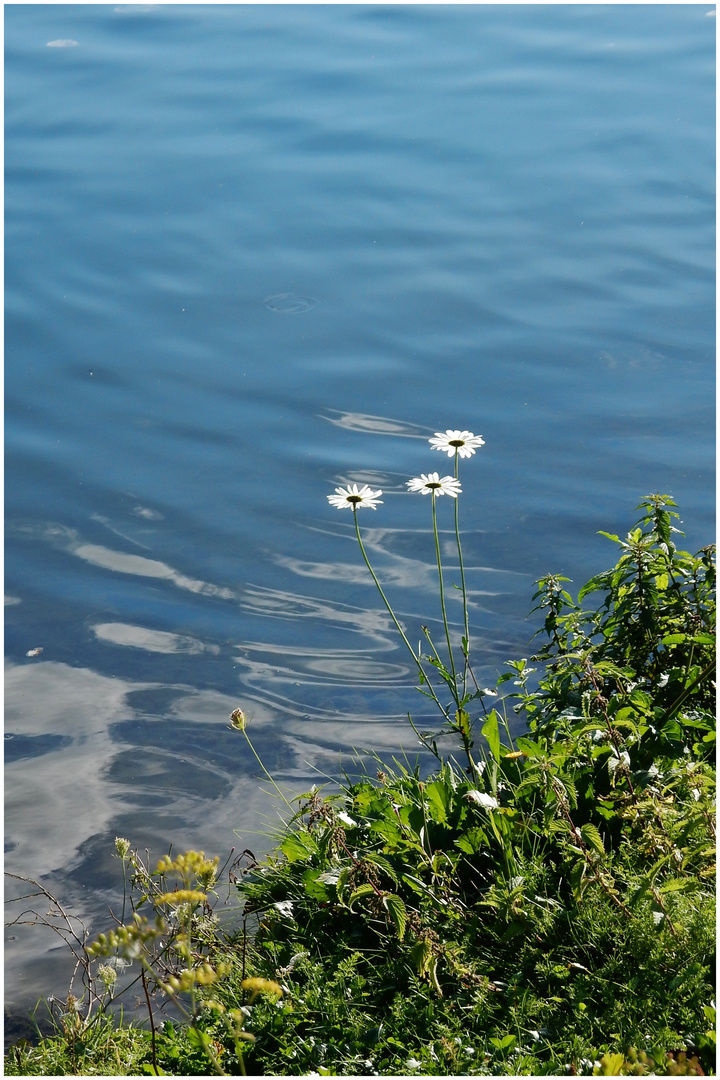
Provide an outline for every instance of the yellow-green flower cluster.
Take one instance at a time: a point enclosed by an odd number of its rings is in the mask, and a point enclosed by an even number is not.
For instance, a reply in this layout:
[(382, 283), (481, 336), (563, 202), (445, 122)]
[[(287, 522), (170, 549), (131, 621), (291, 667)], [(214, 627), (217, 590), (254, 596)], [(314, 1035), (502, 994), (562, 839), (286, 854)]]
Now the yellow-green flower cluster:
[(166, 929), (165, 923), (158, 916), (155, 925), (151, 925), (146, 918), (134, 913), (133, 918), (133, 924), (128, 926), (122, 925), (106, 934), (100, 934), (95, 942), (88, 946), (86, 950), (89, 956), (105, 956), (118, 953), (130, 959), (138, 958), (144, 944), (162, 935)]
[(178, 906), (184, 904), (193, 904), (201, 903), (207, 900), (207, 894), (198, 890), (180, 889), (170, 892), (161, 894), (155, 898), (155, 903), (164, 903), (173, 906)]
[(283, 989), (276, 981), (258, 977), (244, 979), (241, 983), (242, 989), (252, 991), (254, 1000), (258, 993), (267, 993), (279, 996), (283, 996)]
[(187, 883), (194, 877), (203, 889), (208, 889), (215, 883), (219, 858), (207, 859), (204, 852), (191, 851), (176, 855), (173, 859), (168, 855), (159, 859), (155, 873), (161, 875), (174, 874), (180, 877)]
[(176, 994), (189, 992), (196, 986), (210, 986), (227, 973), (228, 966), (219, 962), (215, 967), (206, 962), (196, 967), (184, 969), (176, 976), (170, 976), (168, 980), (161, 984), (165, 992), (172, 996)]

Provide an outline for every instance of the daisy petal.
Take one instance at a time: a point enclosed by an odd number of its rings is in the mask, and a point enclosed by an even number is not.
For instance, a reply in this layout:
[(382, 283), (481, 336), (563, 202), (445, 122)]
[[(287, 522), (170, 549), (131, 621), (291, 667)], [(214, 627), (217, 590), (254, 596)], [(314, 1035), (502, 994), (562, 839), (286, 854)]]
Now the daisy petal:
[(431, 447), (436, 450), (447, 453), (450, 458), (456, 455), (460, 457), (471, 457), (477, 449), (484, 444), (484, 439), (466, 430), (461, 431), (448, 429), (445, 433), (436, 432), (434, 437), (429, 440)]
[(422, 475), (407, 482), (407, 486), (411, 492), (418, 492), (423, 494), (446, 495), (456, 498), (462, 489), (458, 480), (450, 476), (440, 478), (438, 473), (422, 474)]
[(356, 483), (345, 487), (336, 487), (335, 494), (327, 496), (329, 503), (338, 509), (349, 508), (355, 510), (359, 507), (365, 506), (374, 509), (378, 503), (383, 504), (378, 496), (382, 495), (382, 490), (373, 491), (368, 485), (364, 485), (359, 489)]

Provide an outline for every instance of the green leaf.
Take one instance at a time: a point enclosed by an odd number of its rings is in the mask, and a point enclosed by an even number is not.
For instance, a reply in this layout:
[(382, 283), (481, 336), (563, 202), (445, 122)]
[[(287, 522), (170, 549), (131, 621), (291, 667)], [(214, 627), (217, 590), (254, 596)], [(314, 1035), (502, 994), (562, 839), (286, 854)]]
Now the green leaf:
[(432, 956), (427, 969), (427, 973), (430, 981), (439, 996), (443, 996), (442, 991), (437, 976), (437, 957)]
[(516, 1041), (516, 1036), (512, 1034), (509, 1034), (501, 1039), (493, 1037), (489, 1039), (490, 1043), (498, 1050), (503, 1050), (513, 1046)]
[(350, 866), (346, 866), (341, 871), (338, 878), (336, 886), (336, 894), (338, 899), (342, 902), (342, 898), (345, 890), (347, 887), (347, 882), (353, 868)]
[(578, 603), (582, 602), (583, 598), (590, 593), (606, 588), (608, 584), (608, 573), (604, 572), (591, 578), (579, 591), (578, 596)]
[(585, 879), (586, 865), (585, 860), (583, 859), (576, 863), (570, 872), (569, 878), (574, 897), (577, 903), (580, 903), (587, 883)]
[(375, 892), (375, 890), (370, 882), (364, 883), (354, 890), (349, 899), (349, 906), (351, 907), (354, 902), (362, 897)]
[(456, 847), (467, 854), (475, 854), (488, 847), (487, 837), (484, 831), (478, 827), (474, 827), (469, 829), (454, 841)]
[(621, 1053), (611, 1054), (605, 1053), (601, 1059), (600, 1064), (600, 1075), (609, 1076), (617, 1076), (621, 1075), (621, 1070), (625, 1062), (624, 1055)]
[(326, 883), (319, 880), (322, 871), (315, 869), (307, 869), (302, 876), (303, 887), (307, 896), (319, 902), (326, 902), (330, 900), (332, 896), (331, 890)]
[(384, 841), (392, 847), (398, 846), (403, 840), (402, 831), (396, 819), (381, 819), (372, 822), (370, 826), (370, 832), (378, 834)]
[(428, 802), (432, 820), (443, 823), (447, 820), (447, 808), (450, 802), (451, 793), (442, 781), (434, 781), (426, 786), (424, 790), (424, 795)]
[(522, 736), (515, 739), (516, 748), (529, 757), (536, 757), (543, 756), (544, 750), (540, 744), (526, 737)]
[(394, 868), (390, 862), (382, 856), (374, 852), (369, 851), (365, 851), (363, 856), (366, 862), (370, 862), (380, 867), (391, 880), (397, 888), (398, 883), (398, 877)]
[(305, 831), (295, 831), (289, 833), (282, 841), (280, 845), (280, 849), (290, 862), (294, 862), (307, 859), (314, 854), (316, 854), (318, 849), (315, 840), (309, 832)]
[(466, 739), (470, 738), (471, 731), (470, 722), (470, 715), (466, 710), (461, 708), (456, 711), (455, 718), (458, 728), (461, 733)]
[(410, 953), (410, 959), (417, 974), (421, 977), (427, 975), (429, 963), (432, 957), (432, 949), (428, 940), (424, 938), (417, 941), (413, 946)]
[(664, 882), (660, 887), (659, 892), (663, 893), (683, 891), (691, 889), (695, 889), (698, 885), (697, 879), (690, 877), (685, 878), (672, 878)]
[(388, 894), (383, 899), (383, 903), (387, 910), (394, 924), (398, 934), (398, 939), (403, 940), (407, 923), (407, 915), (404, 903), (398, 895), (394, 894)]
[(604, 855), (605, 851), (602, 839), (595, 825), (591, 823), (586, 823), (581, 828), (581, 834), (586, 845), (594, 850), (599, 854)]
[(402, 880), (415, 892), (424, 896), (429, 900), (437, 907), (444, 910), (447, 906), (447, 901), (437, 896), (433, 890), (426, 885), (418, 878), (408, 873), (402, 873)]
[(482, 734), (488, 741), (493, 759), (498, 763), (500, 759), (500, 744), (498, 718), (494, 708), (489, 715), (488, 718), (482, 728)]

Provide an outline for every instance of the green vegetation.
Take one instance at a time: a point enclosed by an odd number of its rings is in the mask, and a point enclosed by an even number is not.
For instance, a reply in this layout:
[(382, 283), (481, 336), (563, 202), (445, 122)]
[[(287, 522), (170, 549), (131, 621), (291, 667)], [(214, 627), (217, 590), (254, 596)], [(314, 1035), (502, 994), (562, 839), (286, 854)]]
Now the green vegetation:
[[(437, 763), (430, 776), (396, 758), (328, 793), (314, 788), (300, 797), (270, 856), (231, 868), (243, 909), (243, 932), (222, 934), (212, 910), (219, 877), (216, 863), (195, 852), (165, 857), (153, 871), (127, 841), (117, 840), (131, 917), (83, 949), (87, 987), (82, 1001), (67, 1002), (55, 1037), (9, 1051), (7, 1075), (117, 1074), (384, 1075), (705, 1075), (715, 1069), (715, 577), (713, 548), (691, 555), (675, 547), (673, 500), (656, 494), (641, 503), (641, 519), (624, 539), (606, 534), (619, 551), (616, 566), (590, 580), (574, 602), (562, 577), (550, 575), (538, 581), (534, 610), (544, 618), (543, 641), (533, 659), (512, 660), (492, 693), (475, 683), (471, 662), (464, 575), (461, 582), (465, 618), (460, 659), (454, 660), (443, 592), (441, 600), (448, 655), (442, 659), (426, 632), (430, 654), (413, 653), (422, 691), (441, 709), (442, 732), (416, 732)], [(150, 1013), (148, 1031), (108, 1020), (116, 967), (137, 962)], [(185, 1019), (161, 1022), (158, 1007), (169, 997)], [(439, 735), (455, 735), (460, 761), (438, 750)], [(356, 525), (363, 493), (346, 492)], [(524, 735), (511, 737), (511, 712), (524, 722)], [(250, 743), (242, 711), (230, 719)], [(437, 541), (436, 492), (431, 489), (434, 534)], [(454, 520), (462, 571), (456, 500)]]

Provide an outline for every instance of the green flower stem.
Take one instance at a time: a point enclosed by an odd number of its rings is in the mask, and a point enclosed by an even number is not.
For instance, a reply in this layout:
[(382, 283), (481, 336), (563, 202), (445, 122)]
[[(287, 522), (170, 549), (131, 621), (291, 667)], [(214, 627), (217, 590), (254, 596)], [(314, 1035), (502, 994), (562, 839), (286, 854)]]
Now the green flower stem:
[(451, 670), (453, 681), (453, 695), (457, 706), (459, 709), (459, 698), (454, 660), (450, 638), (449, 629), (446, 611), (439, 539), (437, 526), (436, 505), (436, 498), (434, 490), (431, 495), (432, 503), (432, 508), (433, 526), (439, 579), (440, 599)]
[(292, 806), (274, 779), (266, 768), (254, 747), (244, 727), (243, 726), (242, 732), (250, 749), (268, 780), (273, 786), (279, 796), (292, 813)]
[(425, 672), (418, 656), (410, 644), (389, 603), (367, 556), (361, 536), (357, 519), (357, 509), (353, 507), (354, 520), (357, 537), (363, 558), (395, 626), (408, 649), (424, 681), (428, 687), (432, 698), (438, 706), (445, 717), (449, 720), (447, 712), (440, 702)]
[[(459, 498), (455, 498), (455, 528), (458, 553), (463, 601), (465, 640), (465, 645), (463, 650), (464, 656), (463, 687), (463, 699), (467, 694), (467, 680), (469, 665), (469, 656), (470, 648), (468, 608), (464, 568), (459, 528)], [(458, 481), (459, 456), (456, 449), (454, 465), (454, 477)]]

